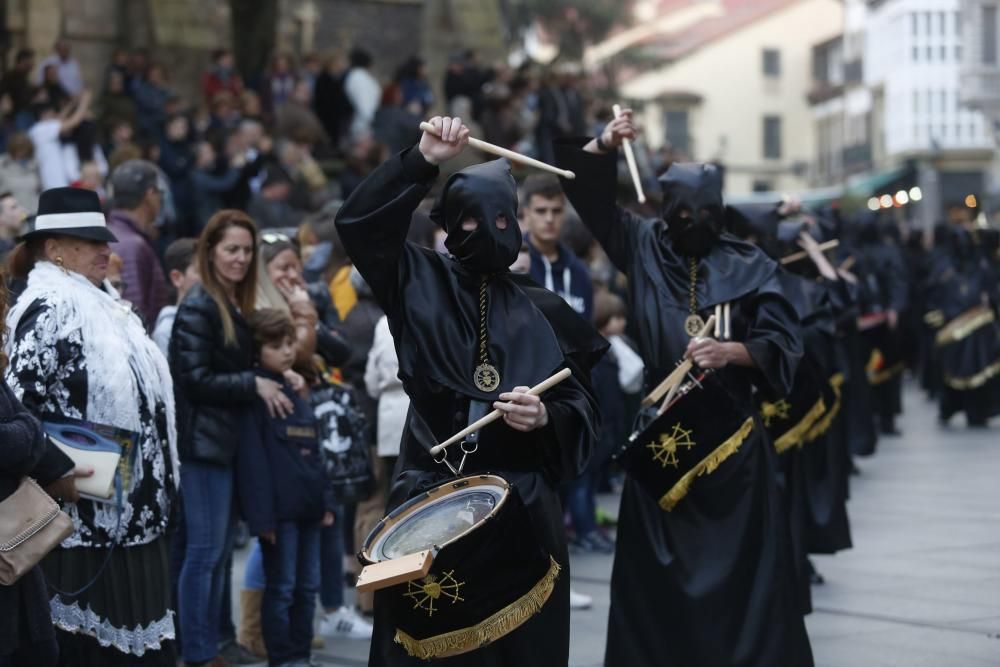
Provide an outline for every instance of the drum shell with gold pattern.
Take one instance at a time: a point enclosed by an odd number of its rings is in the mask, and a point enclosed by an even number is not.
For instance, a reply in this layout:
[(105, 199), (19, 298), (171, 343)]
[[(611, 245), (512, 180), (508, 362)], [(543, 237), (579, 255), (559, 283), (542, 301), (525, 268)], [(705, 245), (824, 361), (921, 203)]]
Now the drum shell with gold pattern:
[(427, 577), (388, 588), (378, 593), (377, 604), (390, 604), (396, 628), (396, 639), (414, 658), (433, 659), (469, 652), (503, 637), (540, 610), (551, 593), (559, 567), (533, 534), (531, 518), (515, 486), (511, 485), (509, 495), (496, 513), (466, 535), (446, 545), (437, 553)]
[(757, 405), (763, 426), (778, 453), (784, 453), (795, 447), (802, 447), (808, 440), (812, 427), (834, 403), (835, 397), (829, 383), (823, 379), (814, 365), (803, 359), (796, 371), (792, 389), (787, 396), (779, 396), (759, 394), (757, 398)]
[(716, 373), (701, 378), (701, 388), (696, 387), (676, 401), (663, 415), (655, 416), (658, 405), (644, 410), (637, 416), (633, 435), (617, 454), (615, 458), (649, 495), (657, 501), (662, 509), (669, 512), (685, 496), (692, 485), (697, 486), (697, 477), (713, 472), (726, 458), (737, 450), (753, 429), (753, 418), (750, 412), (735, 401), (723, 384), (723, 379)]

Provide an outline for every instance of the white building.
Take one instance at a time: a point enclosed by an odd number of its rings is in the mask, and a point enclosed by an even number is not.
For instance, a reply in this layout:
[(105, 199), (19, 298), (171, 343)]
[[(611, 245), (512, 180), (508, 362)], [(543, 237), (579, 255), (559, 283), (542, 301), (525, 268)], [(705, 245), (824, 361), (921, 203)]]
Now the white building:
[(635, 29), (624, 37), (639, 34), (639, 39), (627, 42), (629, 55), (653, 66), (640, 67), (620, 84), (621, 95), (636, 108), (650, 146), (656, 150), (667, 144), (676, 158), (718, 162), (725, 168), (726, 196), (765, 191), (795, 191), (808, 186), (808, 167), (814, 162), (814, 126), (806, 96), (810, 86), (812, 45), (840, 34), (843, 8), (840, 0), (671, 0), (658, 3), (659, 18), (650, 21), (648, 30)]
[[(818, 140), (814, 185), (859, 184), (868, 186), (867, 195), (877, 197), (918, 186), (923, 197), (912, 216), (928, 227), (942, 218), (947, 209), (961, 208), (989, 191), (995, 148), (990, 124), (982, 112), (969, 106), (961, 75), (972, 41), (971, 32), (981, 30), (975, 17), (964, 13), (961, 0), (846, 0), (844, 32), (840, 39), (815, 46), (813, 54), (816, 83), (810, 96)], [(861, 194), (862, 188), (855, 188), (853, 194)], [(1000, 92), (992, 91), (999, 101)]]
[[(964, 46), (961, 76), (961, 100), (966, 107), (982, 112), (993, 132), (994, 146), (1000, 145), (1000, 38), (1000, 10), (995, 0), (961, 0), (963, 24)], [(992, 195), (992, 210), (1000, 209), (1000, 179), (995, 162), (989, 190)]]

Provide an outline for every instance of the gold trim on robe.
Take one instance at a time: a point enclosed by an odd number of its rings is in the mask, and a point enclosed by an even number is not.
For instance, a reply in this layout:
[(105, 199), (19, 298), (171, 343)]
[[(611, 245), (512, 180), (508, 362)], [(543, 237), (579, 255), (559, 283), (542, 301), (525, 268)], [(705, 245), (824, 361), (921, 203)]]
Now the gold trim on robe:
[(416, 639), (397, 627), (395, 642), (401, 645), (410, 656), (423, 660), (427, 660), (458, 655), (483, 647), (512, 632), (538, 612), (550, 597), (561, 569), (557, 561), (550, 556), (550, 567), (544, 576), (526, 594), (482, 621), (475, 625), (423, 639)]

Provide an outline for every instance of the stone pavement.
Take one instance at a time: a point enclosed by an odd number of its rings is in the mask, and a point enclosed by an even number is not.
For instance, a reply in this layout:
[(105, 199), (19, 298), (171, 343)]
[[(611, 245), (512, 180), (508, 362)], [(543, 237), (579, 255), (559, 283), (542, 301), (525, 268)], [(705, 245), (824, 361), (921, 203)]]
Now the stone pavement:
[[(852, 478), (852, 499), (849, 507), (855, 548), (842, 554), (814, 558), (817, 569), (826, 577), (826, 584), (813, 589), (814, 612), (806, 619), (818, 667), (997, 667), (1000, 663), (1000, 430), (968, 431), (959, 423), (946, 430), (936, 424), (936, 408), (912, 388), (906, 393), (906, 414), (900, 422), (903, 438), (883, 439), (875, 456), (858, 462), (862, 474)], [(579, 555), (572, 558), (573, 589), (594, 596), (593, 609), (573, 612), (571, 660), (572, 667), (598, 667), (602, 665), (609, 600), (611, 556)], [(326, 648), (315, 656), (324, 665), (359, 667), (367, 665), (367, 642), (328, 639)], [(603, 504), (613, 510), (616, 497), (602, 497)]]

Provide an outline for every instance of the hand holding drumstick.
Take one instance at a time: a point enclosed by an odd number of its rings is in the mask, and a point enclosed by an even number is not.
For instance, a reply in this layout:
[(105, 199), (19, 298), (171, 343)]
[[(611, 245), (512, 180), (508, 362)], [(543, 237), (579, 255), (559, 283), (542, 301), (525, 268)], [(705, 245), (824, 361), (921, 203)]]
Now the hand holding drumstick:
[(493, 407), (503, 412), (503, 420), (512, 429), (523, 432), (528, 432), (546, 426), (548, 422), (548, 416), (546, 408), (540, 397), (527, 393), (531, 389), (527, 386), (517, 386), (510, 392), (499, 394), (499, 401), (494, 402)]

